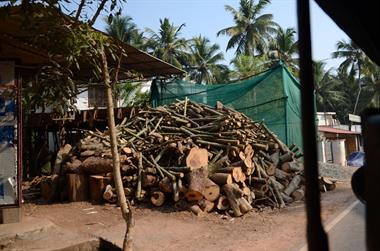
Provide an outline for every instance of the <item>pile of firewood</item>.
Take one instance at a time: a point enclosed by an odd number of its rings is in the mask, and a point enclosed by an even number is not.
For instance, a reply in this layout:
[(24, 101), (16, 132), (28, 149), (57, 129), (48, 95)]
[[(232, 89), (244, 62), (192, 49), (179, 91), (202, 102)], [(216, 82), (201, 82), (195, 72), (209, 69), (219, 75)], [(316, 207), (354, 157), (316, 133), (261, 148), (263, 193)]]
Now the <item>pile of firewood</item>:
[[(126, 196), (132, 201), (148, 201), (155, 206), (161, 206), (166, 202), (174, 204), (177, 209), (188, 209), (198, 215), (214, 210), (230, 212), (233, 216), (240, 216), (251, 210), (253, 206), (264, 206), (283, 207), (288, 203), (302, 199), (304, 195), (303, 184), (303, 166), (297, 159), (303, 155), (295, 145), (288, 147), (261, 122), (254, 122), (243, 114), (224, 106), (218, 102), (215, 108), (192, 102), (186, 99), (166, 106), (142, 109), (132, 112), (130, 116), (117, 126), (122, 176)], [(88, 131), (88, 135), (71, 151), (69, 160), (62, 164), (69, 177), (69, 188), (75, 180), (75, 174), (81, 175), (82, 179), (89, 176), (89, 192), (92, 199), (99, 200), (99, 194), (105, 201), (116, 202), (116, 197), (112, 181), (112, 162), (108, 132)]]

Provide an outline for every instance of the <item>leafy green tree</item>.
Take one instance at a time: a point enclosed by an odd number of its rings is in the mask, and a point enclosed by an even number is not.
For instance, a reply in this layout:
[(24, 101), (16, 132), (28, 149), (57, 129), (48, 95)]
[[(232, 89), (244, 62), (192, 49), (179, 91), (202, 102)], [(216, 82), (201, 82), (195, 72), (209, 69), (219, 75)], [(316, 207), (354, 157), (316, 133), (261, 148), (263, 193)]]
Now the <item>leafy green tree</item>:
[[(23, 23), (30, 33), (32, 41), (26, 41), (42, 48), (48, 48), (51, 55), (52, 62), (49, 66), (55, 70), (55, 74), (60, 76), (63, 84), (80, 81), (72, 72), (80, 69), (80, 64), (85, 62), (94, 80), (103, 82), (107, 101), (107, 116), (111, 149), (113, 164), (113, 173), (118, 200), (121, 208), (121, 212), (126, 224), (126, 231), (123, 244), (123, 250), (133, 250), (132, 243), (131, 232), (133, 228), (133, 221), (131, 207), (124, 193), (120, 170), (120, 160), (118, 148), (117, 133), (115, 123), (113, 104), (112, 90), (114, 86), (118, 81), (118, 75), (121, 68), (120, 66), (121, 58), (126, 56), (122, 47), (115, 43), (107, 36), (94, 30), (92, 26), (103, 11), (107, 8), (110, 18), (121, 11), (116, 8), (124, 1), (102, 0), (99, 4), (89, 0), (81, 0), (78, 6), (75, 1), (67, 0), (58, 0), (54, 1), (44, 0), (39, 0), (37, 6), (33, 0), (23, 0), (21, 4), (22, 12), (18, 18), (22, 18)], [(57, 79), (54, 74), (45, 74), (45, 78)], [(93, 8), (93, 12), (85, 13), (81, 13), (87, 8)], [(62, 12), (64, 10), (73, 9), (76, 5), (78, 7), (69, 13)], [(7, 4), (11, 6), (18, 2), (11, 0)], [(72, 98), (74, 93), (67, 92), (68, 99)]]
[(262, 54), (267, 50), (267, 43), (270, 38), (270, 35), (274, 33), (277, 25), (273, 20), (272, 14), (261, 14), (263, 10), (270, 2), (270, 0), (258, 0), (257, 4), (254, 0), (240, 0), (239, 9), (237, 10), (229, 5), (225, 5), (225, 9), (233, 15), (234, 25), (223, 29), (218, 32), (217, 35), (226, 35), (230, 37), (226, 50), (236, 48), (235, 54), (238, 55), (242, 54), (249, 55)]
[(315, 90), (317, 106), (317, 110), (325, 112), (336, 111), (339, 113), (337, 109), (339, 103), (346, 103), (347, 101), (345, 93), (341, 91), (341, 86), (342, 82), (341, 82), (330, 72), (333, 70), (329, 69), (328, 71), (324, 71), (325, 63), (318, 61), (313, 63), (314, 72)]
[(216, 82), (216, 75), (226, 70), (227, 66), (220, 63), (224, 60), (223, 53), (219, 51), (219, 45), (215, 44), (211, 44), (209, 39), (200, 35), (191, 39), (189, 58), (189, 62), (190, 66), (188, 68), (190, 79), (195, 81), (198, 83), (204, 83), (208, 84)]
[(165, 19), (160, 19), (160, 27), (158, 33), (149, 28), (145, 29), (149, 36), (148, 40), (147, 45), (148, 52), (150, 52), (155, 56), (161, 59), (178, 67), (180, 67), (186, 63), (186, 57), (187, 59), (186, 50), (188, 47), (188, 41), (185, 39), (180, 37), (182, 28), (186, 25), (182, 23), (180, 26), (176, 26), (173, 24), (171, 24), (168, 18), (163, 18)]
[(289, 28), (285, 29), (278, 27), (274, 37), (270, 40), (269, 47), (268, 57), (275, 63), (281, 59), (290, 69), (294, 73), (298, 72), (298, 60), (295, 56), (297, 55), (298, 51), (298, 43), (295, 37), (296, 32), (293, 28)]
[(128, 16), (117, 16), (117, 17), (110, 19), (112, 20), (106, 19), (107, 28), (106, 26), (106, 32), (113, 37), (118, 39), (129, 44), (131, 43), (133, 34), (137, 31), (137, 27), (135, 23), (133, 21), (132, 17)]
[(233, 60), (231, 62), (233, 66), (233, 70), (230, 75), (232, 79), (243, 79), (257, 74), (264, 71), (264, 70), (268, 69), (270, 62), (267, 58), (266, 55), (258, 56), (243, 55), (239, 55)]

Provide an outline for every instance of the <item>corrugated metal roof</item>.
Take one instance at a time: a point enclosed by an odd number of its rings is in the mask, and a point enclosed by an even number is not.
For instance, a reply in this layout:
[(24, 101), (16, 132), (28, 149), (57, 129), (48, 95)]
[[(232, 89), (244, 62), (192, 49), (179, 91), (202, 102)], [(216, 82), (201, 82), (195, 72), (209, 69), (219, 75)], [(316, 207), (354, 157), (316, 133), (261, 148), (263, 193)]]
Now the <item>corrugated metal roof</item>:
[[(25, 56), (25, 64), (30, 65), (38, 65), (45, 64), (48, 58), (42, 56), (49, 52), (49, 48), (41, 48), (41, 51), (34, 45), (29, 43), (31, 34), (28, 30), (23, 29), (23, 26), (21, 16), (22, 10), (16, 7), (10, 8), (0, 8), (0, 31), (2, 44), (14, 49), (10, 51), (4, 49), (0, 55), (0, 58), (12, 58), (16, 59), (12, 53), (13, 50), (17, 50), (17, 53), (13, 52), (13, 53), (22, 58), (18, 58), (22, 62)], [(125, 49), (127, 56), (122, 62), (122, 69), (125, 70), (135, 71), (141, 74), (145, 77), (160, 76), (182, 75), (186, 72), (179, 68), (153, 56), (130, 45), (117, 40), (115, 40), (115, 43), (119, 43)], [(36, 11), (40, 11), (41, 7), (40, 5), (35, 7)], [(25, 51), (29, 55), (24, 55), (21, 51)], [(104, 33), (95, 29), (93, 29), (97, 32)], [(45, 29), (49, 30), (49, 26)]]

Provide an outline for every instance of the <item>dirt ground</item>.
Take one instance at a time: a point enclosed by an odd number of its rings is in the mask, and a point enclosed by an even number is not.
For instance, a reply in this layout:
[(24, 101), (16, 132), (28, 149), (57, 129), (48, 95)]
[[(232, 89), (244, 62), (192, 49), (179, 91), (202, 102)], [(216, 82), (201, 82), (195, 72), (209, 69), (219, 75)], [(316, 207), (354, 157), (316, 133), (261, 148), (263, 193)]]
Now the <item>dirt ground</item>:
[[(136, 250), (200, 250), (274, 250), (297, 250), (305, 243), (305, 228), (306, 218), (303, 202), (296, 202), (281, 210), (266, 209), (260, 212), (256, 210), (247, 214), (240, 218), (232, 218), (212, 213), (203, 218), (199, 218), (188, 212), (173, 212), (169, 207), (157, 208), (135, 208), (134, 213), (136, 221), (134, 232), (134, 243)], [(49, 219), (60, 227), (78, 232), (82, 235), (92, 235), (101, 236), (120, 245), (123, 237), (125, 227), (118, 208), (114, 205), (93, 205), (89, 203), (72, 203), (45, 205), (40, 205), (28, 203), (24, 205), (24, 215)], [(355, 199), (348, 182), (340, 182), (335, 190), (322, 195), (322, 217), (326, 224)]]

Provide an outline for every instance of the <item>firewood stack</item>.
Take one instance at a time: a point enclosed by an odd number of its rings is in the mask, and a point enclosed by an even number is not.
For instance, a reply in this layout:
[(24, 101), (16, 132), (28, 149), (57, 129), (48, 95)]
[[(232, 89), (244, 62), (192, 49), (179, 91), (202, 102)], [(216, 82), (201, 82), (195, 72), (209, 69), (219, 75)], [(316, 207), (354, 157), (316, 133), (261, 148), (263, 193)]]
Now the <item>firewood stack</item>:
[[(218, 102), (215, 108), (205, 105), (192, 102), (187, 100), (156, 108), (147, 108), (134, 112), (118, 126), (118, 141), (121, 157), (121, 168), (126, 196), (133, 201), (148, 201), (155, 206), (161, 206), (165, 203), (173, 203), (177, 209), (187, 209), (198, 215), (203, 215), (214, 210), (221, 212), (225, 211), (235, 216), (240, 216), (250, 211), (253, 206), (263, 206), (284, 207), (287, 203), (303, 199), (303, 165), (296, 160), (302, 156), (297, 146), (288, 147), (262, 123), (254, 122), (243, 114), (226, 107)], [(112, 162), (108, 132), (88, 131), (88, 136), (82, 140), (78, 146), (73, 148), (70, 161), (63, 164), (66, 172), (90, 176), (90, 193), (95, 194), (94, 189), (98, 188), (106, 201), (116, 202), (116, 197), (112, 182), (98, 182), (102, 177), (108, 181), (112, 174)], [(94, 181), (100, 186), (91, 186)]]

